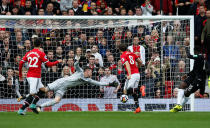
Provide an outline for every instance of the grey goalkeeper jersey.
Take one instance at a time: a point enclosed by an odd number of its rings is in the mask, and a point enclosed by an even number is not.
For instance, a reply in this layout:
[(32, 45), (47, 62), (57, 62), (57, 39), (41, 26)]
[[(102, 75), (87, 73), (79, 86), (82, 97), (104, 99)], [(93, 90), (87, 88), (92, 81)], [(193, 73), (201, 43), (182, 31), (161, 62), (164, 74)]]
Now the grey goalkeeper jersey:
[(88, 83), (92, 85), (103, 86), (108, 86), (109, 83), (107, 82), (99, 82), (94, 80), (90, 78), (85, 78), (84, 75), (83, 69), (79, 67), (79, 62), (77, 62), (79, 61), (75, 62), (74, 67), (75, 65), (76, 72), (70, 76), (68, 77), (58, 79), (52, 83), (48, 84), (49, 89), (52, 90), (57, 90), (63, 88), (63, 89), (66, 88), (72, 87)]

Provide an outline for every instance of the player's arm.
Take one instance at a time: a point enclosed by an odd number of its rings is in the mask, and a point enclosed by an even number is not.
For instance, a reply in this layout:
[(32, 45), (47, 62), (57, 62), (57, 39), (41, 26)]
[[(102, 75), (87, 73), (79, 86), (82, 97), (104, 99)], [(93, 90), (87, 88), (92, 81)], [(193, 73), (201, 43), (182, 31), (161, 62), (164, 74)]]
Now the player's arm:
[(196, 59), (200, 56), (196, 55), (191, 55), (189, 50), (189, 46), (190, 42), (187, 40), (186, 42), (185, 40), (185, 45), (186, 47), (185, 48), (187, 57), (191, 59)]
[(75, 70), (78, 72), (82, 72), (83, 71), (81, 67), (79, 65), (79, 60), (77, 60), (74, 64)]
[(41, 59), (42, 62), (46, 64), (44, 65), (47, 65), (49, 67), (55, 66), (57, 64), (62, 62), (62, 60), (60, 59), (56, 61), (52, 62), (51, 62), (48, 60), (46, 55), (44, 54), (46, 53), (44, 53)]
[(128, 74), (127, 78), (130, 79), (131, 77), (131, 70), (130, 65), (127, 60), (124, 64), (125, 64)]
[(20, 60), (19, 67), (19, 75), (20, 81), (22, 78), (22, 68), (24, 63), (27, 62), (27, 59), (25, 55), (21, 61)]
[(111, 83), (105, 82), (101, 82), (94, 80), (90, 78), (87, 80), (86, 81), (86, 82), (92, 85), (101, 86), (111, 86), (115, 87), (119, 84), (115, 81), (114, 81)]
[(138, 64), (138, 68), (140, 68), (143, 63), (141, 59), (139, 58), (137, 58), (136, 61)]
[(83, 56), (81, 56), (79, 60), (77, 60), (74, 64), (74, 66), (77, 72), (82, 72), (84, 70), (80, 67), (80, 63), (82, 63), (86, 61), (86, 58)]
[(121, 56), (121, 61), (124, 66), (125, 64), (125, 68), (126, 66), (128, 76), (127, 77), (129, 80), (131, 77), (131, 71), (130, 64), (129, 64), (127, 59), (124, 55), (122, 58)]
[(188, 47), (185, 48), (187, 56), (187, 57), (191, 59), (201, 59), (202, 57), (202, 59), (204, 58), (200, 55), (191, 55)]
[(49, 67), (55, 66), (57, 64), (62, 62), (62, 60), (58, 60), (56, 61), (52, 62), (48, 61), (44, 63)]
[(135, 54), (133, 54), (136, 62), (138, 63), (138, 68), (139, 68), (143, 65), (143, 61), (140, 59), (142, 58), (140, 58)]

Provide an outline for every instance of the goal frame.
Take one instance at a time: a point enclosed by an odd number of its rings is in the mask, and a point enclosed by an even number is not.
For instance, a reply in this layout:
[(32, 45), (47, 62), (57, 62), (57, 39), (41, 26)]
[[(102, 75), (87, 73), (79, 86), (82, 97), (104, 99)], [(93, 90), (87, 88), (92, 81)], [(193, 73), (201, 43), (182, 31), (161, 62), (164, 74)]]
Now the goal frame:
[[(15, 15), (11, 16), (0, 16), (0, 19), (3, 20), (15, 20), (19, 19), (26, 20), (28, 19), (29, 20), (43, 19), (44, 20), (102, 20), (106, 19), (113, 20), (152, 20), (150, 19), (155, 20), (190, 20), (190, 53), (193, 54), (194, 54), (194, 16), (159, 16), (161, 15), (155, 16), (20, 16)], [(194, 95), (193, 93), (190, 97), (190, 111), (194, 111)], [(193, 64), (194, 62), (191, 58), (190, 63), (190, 70), (194, 69), (193, 68)]]

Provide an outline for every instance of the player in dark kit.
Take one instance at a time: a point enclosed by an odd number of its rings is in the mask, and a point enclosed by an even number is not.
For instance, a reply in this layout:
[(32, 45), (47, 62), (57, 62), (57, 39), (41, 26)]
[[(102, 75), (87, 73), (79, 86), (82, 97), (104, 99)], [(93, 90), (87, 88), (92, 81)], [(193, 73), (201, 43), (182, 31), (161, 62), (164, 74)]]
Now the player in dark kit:
[(124, 86), (124, 90), (123, 91), (125, 95), (131, 95), (133, 96), (136, 108), (135, 112), (133, 113), (137, 113), (141, 112), (141, 110), (139, 106), (138, 98), (139, 88), (138, 90), (138, 85), (140, 80), (140, 76), (138, 66), (137, 68), (136, 62), (137, 62), (139, 67), (141, 66), (142, 62), (139, 57), (135, 54), (131, 52), (127, 51), (127, 46), (123, 44), (120, 44), (119, 47), (120, 53), (121, 51), (121, 56), (120, 56), (122, 64), (124, 65), (125, 69), (127, 72), (127, 79)]
[(180, 85), (178, 91), (177, 100), (177, 104), (174, 108), (169, 111), (172, 112), (176, 112), (181, 111), (182, 107), (186, 104), (189, 99), (189, 96), (193, 93), (199, 89), (201, 89), (200, 94), (201, 92), (201, 96), (204, 92), (205, 84), (206, 75), (205, 66), (205, 61), (206, 55), (204, 54), (192, 55), (190, 54), (188, 46), (189, 46), (189, 42), (188, 39), (185, 43), (186, 48), (185, 48), (187, 55), (188, 58), (196, 60), (194, 62), (193, 70), (191, 71), (186, 75), (182, 77), (183, 82)]

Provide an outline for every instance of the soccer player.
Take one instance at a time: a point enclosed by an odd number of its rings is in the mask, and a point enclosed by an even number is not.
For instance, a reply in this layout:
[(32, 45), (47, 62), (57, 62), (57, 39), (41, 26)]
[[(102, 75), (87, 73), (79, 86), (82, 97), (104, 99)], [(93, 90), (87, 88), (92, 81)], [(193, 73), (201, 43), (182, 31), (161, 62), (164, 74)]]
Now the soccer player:
[(138, 98), (139, 88), (138, 90), (138, 85), (140, 80), (140, 76), (138, 66), (137, 68), (136, 62), (137, 62), (139, 67), (141, 66), (142, 62), (138, 56), (136, 54), (126, 51), (127, 50), (127, 46), (123, 44), (121, 44), (120, 43), (119, 48), (121, 54), (120, 59), (121, 57), (121, 61), (125, 68), (127, 72), (127, 79), (125, 83), (123, 91), (125, 95), (130, 94), (133, 96), (135, 104), (136, 109), (134, 113), (138, 113), (142, 111), (141, 110), (139, 106)]
[(62, 62), (62, 60), (58, 60), (54, 62), (49, 62), (49, 59), (48, 61), (47, 57), (44, 52), (40, 51), (41, 41), (38, 39), (36, 39), (34, 43), (34, 49), (33, 49), (25, 54), (25, 55), (22, 59), (19, 64), (19, 79), (22, 80), (22, 68), (24, 63), (28, 62), (29, 69), (28, 70), (27, 76), (27, 80), (29, 84), (30, 88), (29, 96), (25, 99), (25, 101), (23, 105), (19, 110), (17, 114), (22, 115), (26, 114), (24, 112), (25, 108), (27, 108), (30, 104), (30, 110), (31, 108), (33, 112), (38, 113), (36, 110), (36, 105), (34, 105), (38, 102), (40, 94), (39, 90), (43, 90), (44, 87), (41, 81), (41, 64), (44, 63), (49, 67), (52, 66), (56, 65), (58, 63)]
[[(196, 60), (194, 62), (193, 70), (191, 71), (186, 75), (182, 77), (182, 81), (183, 80), (179, 87), (178, 91), (177, 100), (177, 104), (174, 108), (169, 111), (172, 112), (176, 112), (181, 111), (182, 107), (186, 104), (189, 99), (189, 96), (200, 88), (201, 89), (205, 87), (206, 72), (205, 71), (205, 54), (191, 55), (187, 46), (189, 46), (189, 40), (186, 40), (185, 43), (185, 48), (187, 55), (188, 58)], [(201, 90), (201, 94), (205, 93), (204, 92), (204, 88), (202, 92)]]
[(91, 80), (92, 73), (92, 69), (88, 67), (85, 67), (84, 70), (79, 66), (79, 63), (83, 60), (81, 56), (80, 60), (77, 60), (74, 65), (76, 70), (76, 72), (75, 73), (68, 77), (58, 79), (52, 83), (48, 84), (49, 85), (45, 88), (45, 92), (52, 91), (54, 91), (55, 94), (55, 98), (52, 100), (48, 101), (44, 103), (39, 106), (37, 106), (37, 111), (40, 112), (42, 108), (55, 105), (56, 104), (60, 102), (63, 96), (67, 89), (67, 88), (77, 86), (88, 83), (92, 85), (103, 86), (114, 86), (114, 87), (118, 85), (118, 82), (116, 81), (111, 82), (113, 83), (103, 82), (99, 82), (92, 79)]

